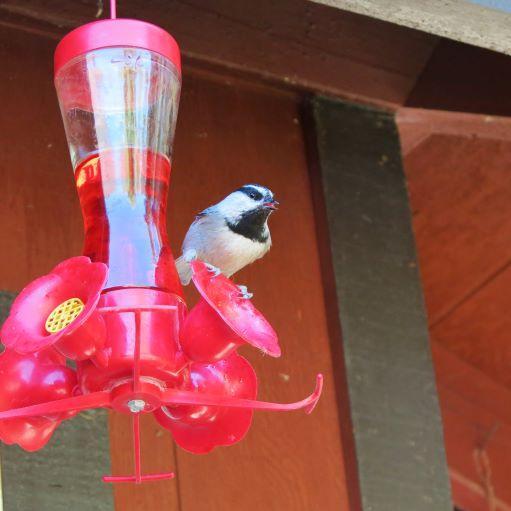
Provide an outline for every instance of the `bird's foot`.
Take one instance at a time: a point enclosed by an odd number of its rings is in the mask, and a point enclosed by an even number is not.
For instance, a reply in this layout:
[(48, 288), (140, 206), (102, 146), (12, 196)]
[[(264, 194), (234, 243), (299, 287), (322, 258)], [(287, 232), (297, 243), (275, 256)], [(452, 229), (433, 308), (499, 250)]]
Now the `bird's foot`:
[(183, 255), (183, 259), (188, 263), (189, 263), (197, 259), (198, 257), (197, 251), (194, 249), (188, 249)]
[(253, 297), (253, 293), (249, 292), (247, 286), (243, 285), (239, 285), (236, 287), (238, 287), (240, 294), (243, 299), (250, 299)]
[(208, 263), (205, 263), (206, 266), (208, 271), (212, 273), (213, 273), (213, 277), (215, 277), (221, 274), (221, 270), (217, 267)]

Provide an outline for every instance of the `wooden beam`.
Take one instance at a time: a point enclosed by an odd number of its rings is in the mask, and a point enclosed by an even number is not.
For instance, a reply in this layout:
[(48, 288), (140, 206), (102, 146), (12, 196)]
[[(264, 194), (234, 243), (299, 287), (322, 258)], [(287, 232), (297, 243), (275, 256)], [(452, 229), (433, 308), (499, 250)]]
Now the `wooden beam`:
[(421, 108), (401, 107), (396, 111), (396, 121), (399, 130), (402, 154), (405, 157), (432, 135), (453, 135), (465, 138), (478, 138), (511, 141), (511, 118), (507, 117), (439, 110), (430, 110)]
[[(380, 20), (303, 0), (263, 0), (257, 3), (232, 0), (147, 0), (124, 0), (119, 7), (119, 15), (126, 17), (139, 17), (159, 24), (173, 33), (181, 45), (185, 58), (185, 66), (223, 68), (284, 87), (323, 93), (392, 110), (405, 104), (410, 107), (502, 115), (510, 115), (507, 84), (510, 80), (510, 56), (448, 40)], [(0, 5), (0, 26), (24, 30), (57, 40), (77, 25), (95, 20), (97, 15), (105, 17), (107, 13), (98, 9), (97, 0), (70, 2), (64, 0), (4, 0)], [(473, 74), (475, 61), (479, 72)]]
[(444, 451), (442, 430), (429, 347), (427, 326), (417, 265), (411, 220), (396, 127), (392, 116), (383, 112), (366, 109), (325, 98), (317, 98), (313, 102), (318, 147), (339, 307), (339, 318), (342, 332), (362, 500), (363, 510), (452, 510)]
[(440, 40), (405, 104), (409, 107), (504, 116), (511, 116), (511, 104), (508, 99), (509, 95), (509, 89), (507, 85), (511, 79), (511, 57), (485, 49), (447, 40)]
[[(366, 17), (302, 0), (262, 0), (258, 2), (240, 2), (236, 0), (213, 0), (206, 2), (199, 0), (125, 0), (119, 4), (118, 14), (123, 17), (141, 18), (156, 23), (169, 30), (179, 41), (187, 61), (206, 62), (210, 65), (220, 65), (270, 81), (307, 90), (320, 91), (353, 99), (392, 107), (405, 101), (437, 42), (436, 37)], [(78, 25), (95, 20), (98, 13), (97, 0), (70, 2), (66, 0), (5, 0), (0, 3), (0, 24), (47, 35), (56, 39)]]
[(328, 0), (312, 0), (319, 3), (361, 14), (427, 32), (442, 37), (504, 53), (511, 54), (511, 14), (509, 10), (509, 2), (504, 0), (443, 0)]

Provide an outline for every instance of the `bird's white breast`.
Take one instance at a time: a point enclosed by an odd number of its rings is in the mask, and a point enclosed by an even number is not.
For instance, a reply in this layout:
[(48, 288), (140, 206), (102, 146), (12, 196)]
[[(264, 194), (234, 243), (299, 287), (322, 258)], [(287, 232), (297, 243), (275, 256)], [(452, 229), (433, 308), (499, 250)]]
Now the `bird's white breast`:
[(268, 251), (271, 245), (271, 238), (268, 231), (268, 240), (264, 243), (254, 241), (232, 231), (227, 225), (223, 218), (215, 215), (206, 215), (197, 218), (188, 231), (183, 244), (183, 254), (193, 248), (197, 253), (198, 258), (219, 268), (225, 275), (230, 276), (262, 256)]

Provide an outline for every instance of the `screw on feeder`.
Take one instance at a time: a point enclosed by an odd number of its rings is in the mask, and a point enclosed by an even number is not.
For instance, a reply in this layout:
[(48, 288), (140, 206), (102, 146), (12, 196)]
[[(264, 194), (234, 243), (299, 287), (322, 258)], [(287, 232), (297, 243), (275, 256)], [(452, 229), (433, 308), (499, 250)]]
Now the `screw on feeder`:
[(146, 402), (144, 400), (138, 399), (134, 399), (127, 402), (127, 406), (132, 413), (138, 413), (143, 412), (146, 406)]
[(238, 287), (240, 292), (241, 297), (244, 299), (249, 300), (253, 297), (253, 293), (249, 292), (247, 286), (243, 285), (239, 285)]

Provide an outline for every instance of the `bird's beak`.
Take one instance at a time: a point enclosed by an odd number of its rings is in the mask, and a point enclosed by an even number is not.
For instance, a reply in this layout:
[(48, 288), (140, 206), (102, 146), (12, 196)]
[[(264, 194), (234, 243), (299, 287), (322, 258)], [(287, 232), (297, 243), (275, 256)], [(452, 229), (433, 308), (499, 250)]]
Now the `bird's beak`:
[(263, 208), (264, 207), (271, 210), (277, 210), (278, 208), (279, 202), (275, 201), (271, 201), (263, 204)]

